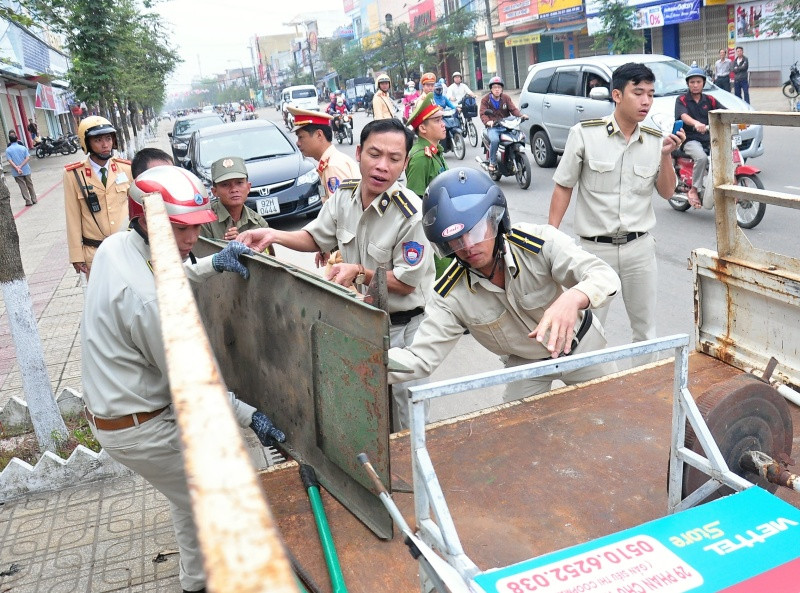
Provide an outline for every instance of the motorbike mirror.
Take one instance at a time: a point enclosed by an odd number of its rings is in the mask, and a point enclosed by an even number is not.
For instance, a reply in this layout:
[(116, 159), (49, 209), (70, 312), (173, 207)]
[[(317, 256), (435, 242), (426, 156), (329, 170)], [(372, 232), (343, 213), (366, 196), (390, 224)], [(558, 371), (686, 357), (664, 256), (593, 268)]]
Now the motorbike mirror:
[(172, 138), (173, 134), (172, 132), (168, 132), (167, 134), (169, 138)]

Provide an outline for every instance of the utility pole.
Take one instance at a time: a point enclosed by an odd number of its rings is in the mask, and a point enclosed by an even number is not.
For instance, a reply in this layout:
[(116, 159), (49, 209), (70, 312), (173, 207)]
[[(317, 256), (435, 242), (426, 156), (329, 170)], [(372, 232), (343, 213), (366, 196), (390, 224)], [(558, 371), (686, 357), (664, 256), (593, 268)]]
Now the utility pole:
[(497, 76), (502, 77), (501, 68), (501, 62), (499, 54), (497, 50), (497, 45), (494, 40), (493, 36), (492, 23), (490, 4), (490, 0), (485, 0), (485, 13), (488, 42), (492, 44), (495, 56), (496, 72)]

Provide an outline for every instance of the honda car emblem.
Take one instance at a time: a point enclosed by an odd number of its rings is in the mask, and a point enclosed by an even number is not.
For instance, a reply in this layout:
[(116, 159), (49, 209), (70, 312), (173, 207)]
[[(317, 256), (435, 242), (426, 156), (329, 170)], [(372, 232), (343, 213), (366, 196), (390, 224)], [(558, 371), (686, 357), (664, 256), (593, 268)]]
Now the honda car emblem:
[(258, 189), (260, 197), (261, 196), (268, 196), (270, 193), (270, 188), (268, 187), (262, 187)]

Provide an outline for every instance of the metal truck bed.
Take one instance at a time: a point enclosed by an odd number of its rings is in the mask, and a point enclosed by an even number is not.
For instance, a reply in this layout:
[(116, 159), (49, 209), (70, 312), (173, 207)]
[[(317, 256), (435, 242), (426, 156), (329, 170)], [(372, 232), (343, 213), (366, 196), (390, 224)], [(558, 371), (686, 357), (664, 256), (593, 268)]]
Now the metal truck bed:
[[(660, 364), (575, 388), (565, 388), (539, 397), (438, 424), (427, 429), (427, 446), (466, 553), (482, 570), (504, 566), (619, 531), (664, 516), (667, 509), (667, 469), (671, 428), (673, 364)], [(417, 565), (397, 535), (391, 542), (380, 541), (337, 501), (322, 493), (349, 592), (418, 592)], [(325, 591), (330, 586), (308, 501), (294, 464), (286, 464), (260, 475), (272, 512), (288, 548)], [(697, 397), (713, 385), (742, 372), (709, 356), (695, 353), (690, 356), (689, 390)], [(390, 440), (393, 475), (411, 483), (409, 440), (406, 432)], [(413, 495), (394, 492), (393, 497), (409, 521), (413, 518)], [(776, 494), (800, 508), (800, 495), (783, 489)], [(794, 426), (800, 426), (800, 411), (793, 407)]]

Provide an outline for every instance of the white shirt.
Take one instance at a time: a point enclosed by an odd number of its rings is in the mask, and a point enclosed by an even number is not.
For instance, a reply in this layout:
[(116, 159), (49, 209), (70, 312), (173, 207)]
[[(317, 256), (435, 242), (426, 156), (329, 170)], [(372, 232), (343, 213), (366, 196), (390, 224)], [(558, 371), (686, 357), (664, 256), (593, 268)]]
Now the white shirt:
[(447, 92), (448, 98), (452, 101), (457, 104), (467, 95), (472, 93), (468, 86), (462, 82), (459, 84), (453, 83), (448, 87)]

